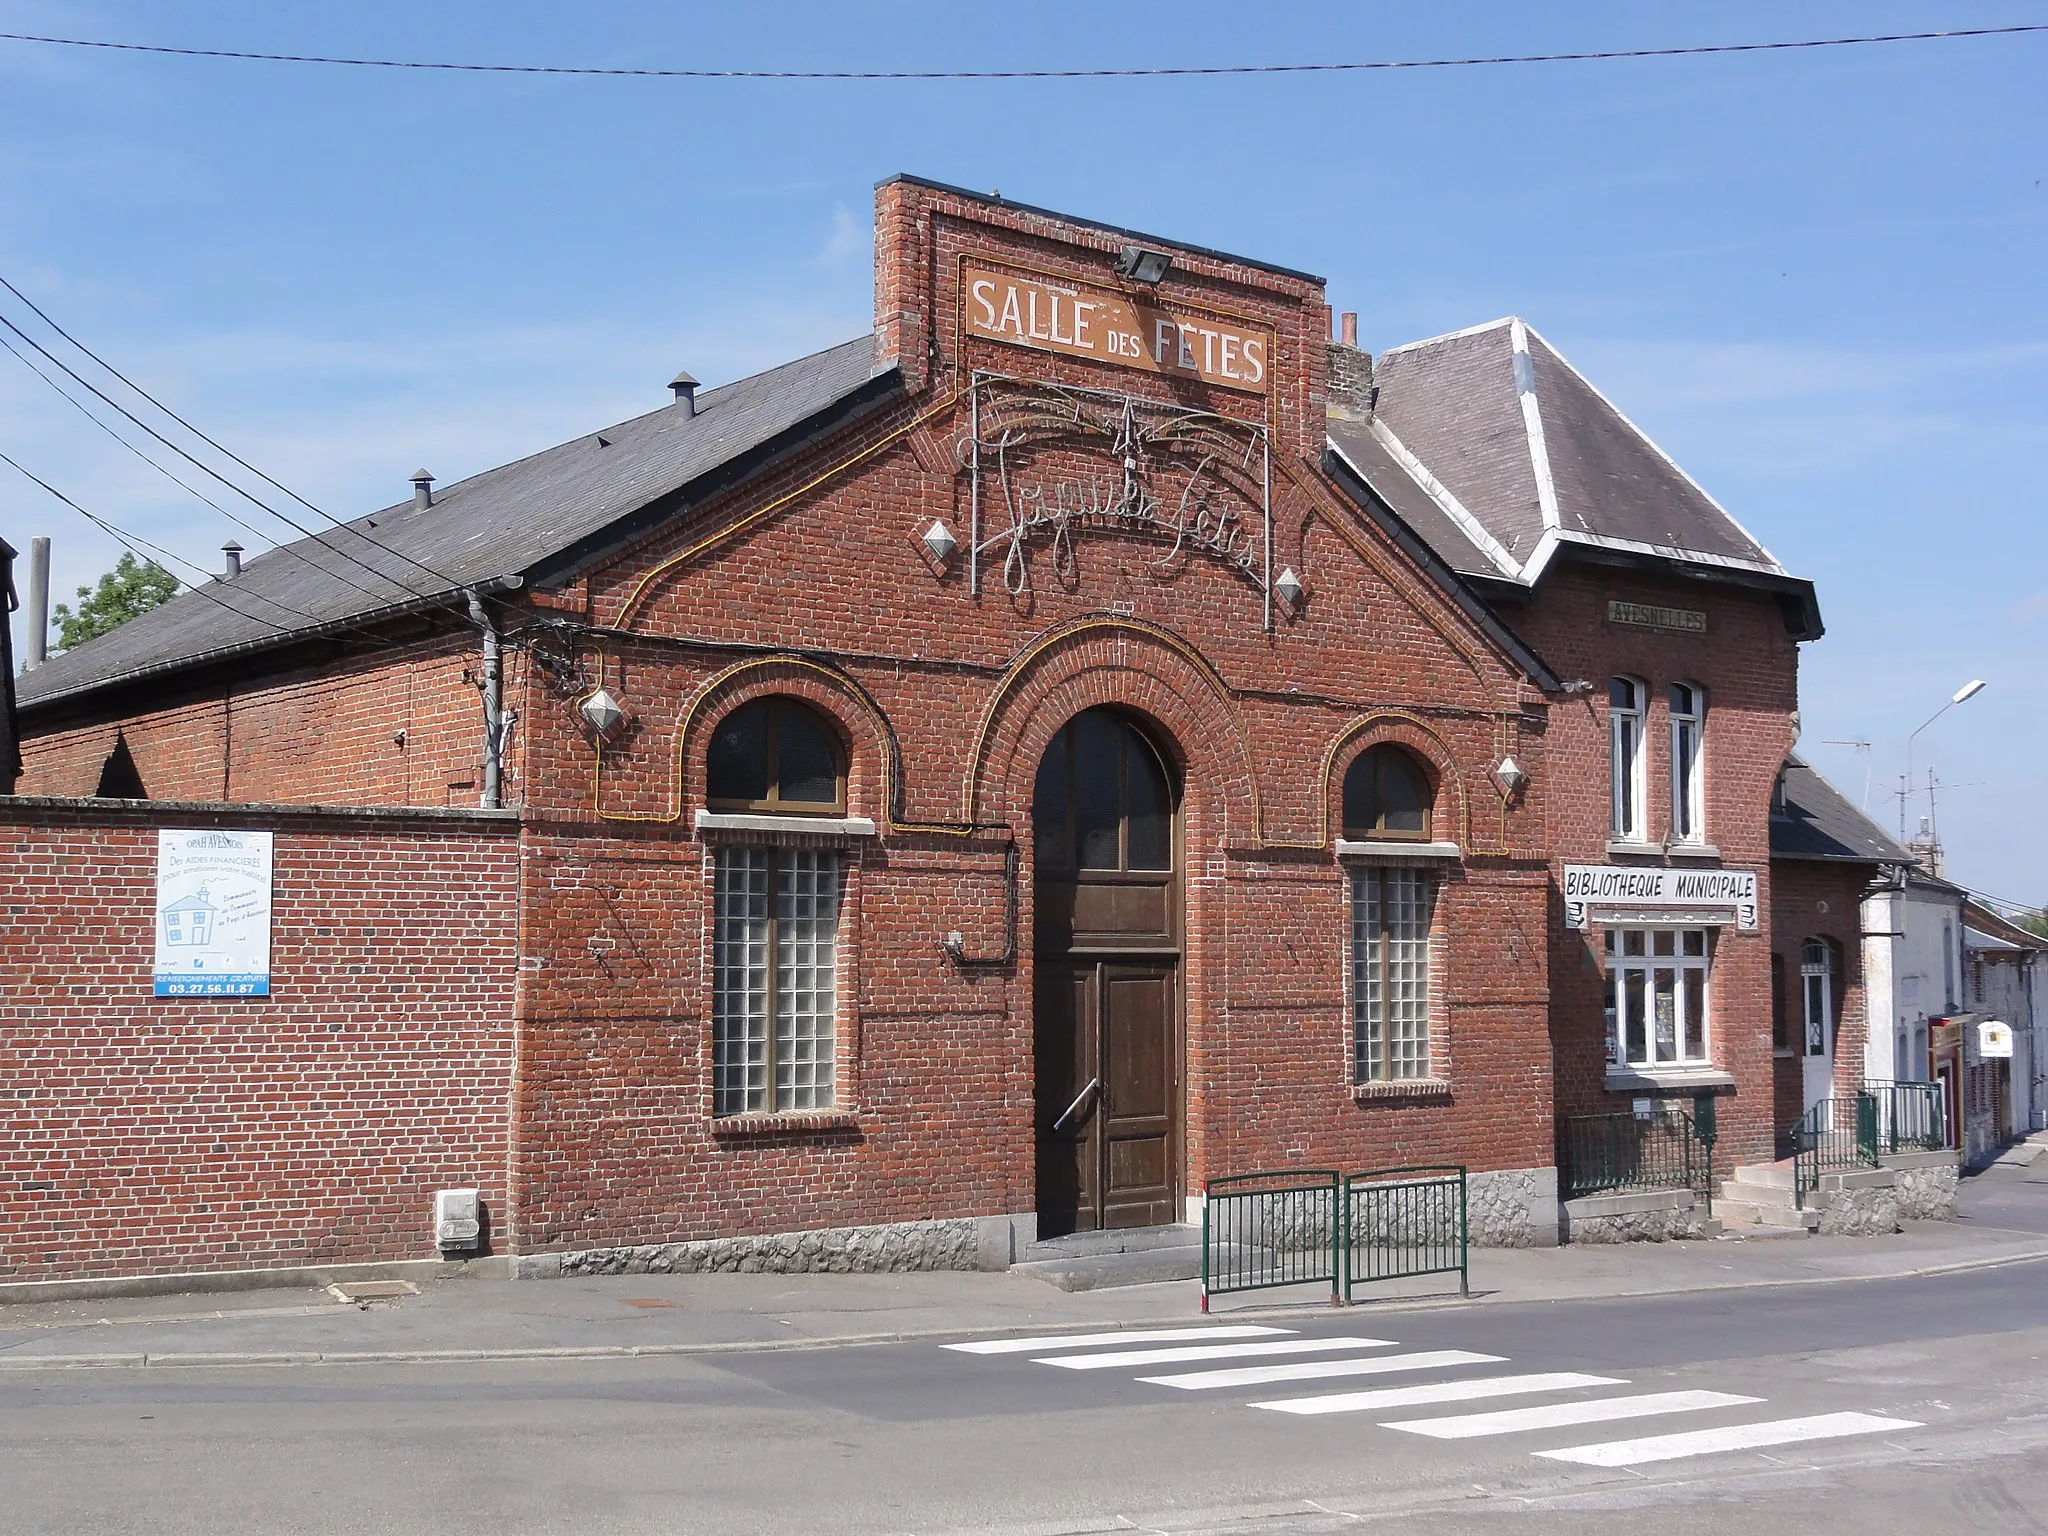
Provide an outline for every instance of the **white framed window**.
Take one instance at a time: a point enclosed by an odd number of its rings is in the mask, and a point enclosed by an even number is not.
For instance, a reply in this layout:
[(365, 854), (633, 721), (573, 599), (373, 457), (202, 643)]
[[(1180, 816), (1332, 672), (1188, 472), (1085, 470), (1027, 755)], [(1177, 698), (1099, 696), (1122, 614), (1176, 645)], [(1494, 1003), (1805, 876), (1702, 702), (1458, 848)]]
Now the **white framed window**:
[(1802, 943), (1801, 960), (1801, 980), (1803, 1035), (1802, 1052), (1808, 1056), (1825, 1056), (1831, 1053), (1834, 1034), (1834, 972), (1832, 949), (1823, 939), (1809, 938)]
[(1646, 1068), (1707, 1064), (1711, 1061), (1708, 1016), (1712, 944), (1708, 929), (1610, 928), (1606, 932), (1605, 1013), (1611, 1063), (1617, 1067)]
[(1609, 720), (1612, 836), (1619, 841), (1638, 842), (1646, 840), (1645, 815), (1645, 767), (1643, 756), (1646, 687), (1638, 681), (1624, 676), (1610, 679)]
[(1429, 1039), (1430, 983), (1429, 942), (1436, 881), (1431, 872), (1395, 866), (1365, 866), (1352, 873), (1352, 994), (1354, 1082), (1361, 1083), (1429, 1078), (1431, 1070)]
[(845, 860), (837, 851), (733, 846), (715, 852), (712, 1013), (715, 1115), (830, 1109), (835, 1105), (837, 943)]
[(1693, 684), (1675, 683), (1669, 688), (1671, 816), (1671, 835), (1674, 842), (1699, 844), (1705, 842), (1703, 764), (1703, 741), (1706, 716), (1705, 692)]

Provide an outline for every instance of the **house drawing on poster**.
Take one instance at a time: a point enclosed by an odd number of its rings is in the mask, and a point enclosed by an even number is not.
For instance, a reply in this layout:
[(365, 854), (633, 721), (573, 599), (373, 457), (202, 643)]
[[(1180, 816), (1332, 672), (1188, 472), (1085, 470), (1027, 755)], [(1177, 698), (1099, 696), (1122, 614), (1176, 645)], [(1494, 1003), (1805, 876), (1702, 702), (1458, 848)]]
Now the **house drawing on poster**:
[(203, 886), (194, 893), (168, 905), (161, 914), (166, 945), (186, 947), (206, 945), (210, 940), (216, 909)]

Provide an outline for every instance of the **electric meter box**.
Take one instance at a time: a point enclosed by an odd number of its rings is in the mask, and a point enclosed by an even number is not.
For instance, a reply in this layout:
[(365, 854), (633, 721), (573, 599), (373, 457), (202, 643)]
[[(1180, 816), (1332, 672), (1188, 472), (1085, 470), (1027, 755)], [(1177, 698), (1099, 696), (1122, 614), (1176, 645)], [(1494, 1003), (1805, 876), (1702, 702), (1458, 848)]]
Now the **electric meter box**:
[(441, 1190), (436, 1193), (434, 1210), (437, 1248), (444, 1252), (473, 1252), (479, 1247), (481, 1232), (480, 1191), (474, 1188)]

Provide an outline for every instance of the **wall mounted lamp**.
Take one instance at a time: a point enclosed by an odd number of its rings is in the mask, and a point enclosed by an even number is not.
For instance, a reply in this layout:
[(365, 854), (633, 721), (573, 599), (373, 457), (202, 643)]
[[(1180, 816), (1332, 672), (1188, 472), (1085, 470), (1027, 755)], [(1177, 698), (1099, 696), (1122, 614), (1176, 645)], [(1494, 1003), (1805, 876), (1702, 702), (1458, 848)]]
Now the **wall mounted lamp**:
[(578, 715), (599, 741), (609, 743), (622, 733), (630, 720), (629, 711), (607, 690), (601, 687), (578, 704)]
[(1170, 268), (1172, 261), (1170, 254), (1133, 245), (1122, 247), (1113, 269), (1117, 276), (1148, 286), (1155, 286), (1162, 281)]
[(1531, 777), (1512, 755), (1503, 757), (1494, 772), (1494, 778), (1506, 798), (1513, 800), (1529, 783)]
[(941, 573), (948, 568), (958, 546), (958, 540), (943, 520), (935, 519), (919, 540)]
[(1306, 588), (1292, 567), (1285, 567), (1273, 583), (1274, 594), (1291, 610), (1297, 608), (1306, 596)]

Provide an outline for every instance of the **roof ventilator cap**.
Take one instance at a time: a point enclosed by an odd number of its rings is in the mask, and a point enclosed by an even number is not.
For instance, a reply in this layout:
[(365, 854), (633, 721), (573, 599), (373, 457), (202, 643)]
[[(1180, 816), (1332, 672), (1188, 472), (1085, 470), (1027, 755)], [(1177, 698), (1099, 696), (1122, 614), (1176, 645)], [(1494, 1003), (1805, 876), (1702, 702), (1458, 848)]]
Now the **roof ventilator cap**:
[(697, 411), (694, 396), (699, 382), (686, 371), (679, 371), (669, 383), (676, 401), (685, 406), (687, 415), (694, 417)]
[(244, 548), (238, 542), (231, 539), (221, 546), (225, 562), (225, 569), (221, 580), (233, 580), (241, 574), (241, 556)]
[(423, 468), (416, 470), (410, 478), (413, 489), (413, 506), (417, 509), (424, 509), (433, 506), (433, 490), (434, 476), (428, 471)]

